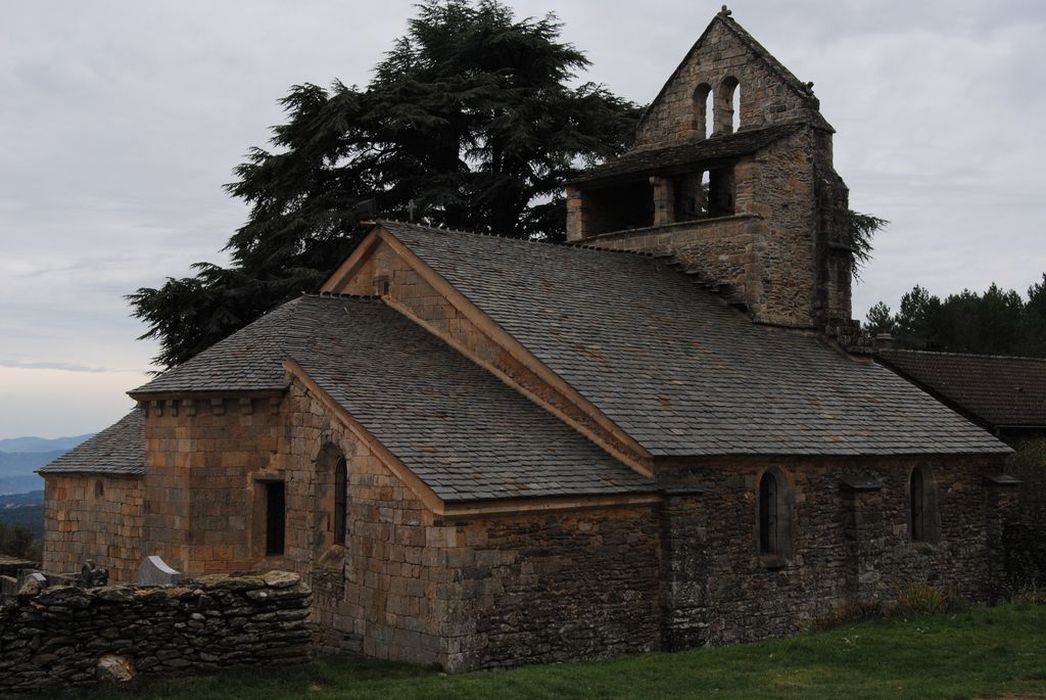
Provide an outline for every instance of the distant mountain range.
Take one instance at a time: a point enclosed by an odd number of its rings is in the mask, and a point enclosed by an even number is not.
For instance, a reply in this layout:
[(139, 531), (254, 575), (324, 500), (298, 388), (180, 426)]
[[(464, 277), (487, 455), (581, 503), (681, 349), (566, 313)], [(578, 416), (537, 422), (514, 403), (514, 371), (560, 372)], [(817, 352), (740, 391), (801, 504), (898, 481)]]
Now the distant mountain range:
[(78, 445), (94, 435), (90, 433), (83, 435), (50, 439), (35, 437), (23, 437), (0, 439), (0, 452), (9, 453), (28, 453), (66, 451)]
[(33, 472), (92, 436), (92, 433), (78, 436), (49, 439), (34, 437), (24, 437), (0, 439), (0, 495), (20, 494), (43, 489), (43, 479)]

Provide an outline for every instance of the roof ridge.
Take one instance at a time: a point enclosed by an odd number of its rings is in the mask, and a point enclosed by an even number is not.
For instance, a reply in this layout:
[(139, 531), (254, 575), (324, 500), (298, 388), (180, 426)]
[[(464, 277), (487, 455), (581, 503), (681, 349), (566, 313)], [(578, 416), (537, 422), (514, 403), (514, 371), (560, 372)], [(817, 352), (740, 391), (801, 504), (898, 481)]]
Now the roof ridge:
[(450, 233), (518, 242), (528, 244), (579, 250), (587, 250), (600, 252), (623, 253), (646, 258), (656, 257), (655, 254), (643, 251), (636, 251), (615, 249), (583, 244), (579, 242), (561, 241), (533, 238), (521, 238), (493, 233), (471, 231), (430, 226), (390, 219), (376, 220), (376, 224), (386, 222), (398, 225), (405, 225), (434, 233)]
[(303, 292), (299, 298), (349, 298), (363, 300), (380, 300), (380, 296), (375, 294), (360, 294), (337, 292), (330, 292), (320, 291), (318, 292)]
[(891, 348), (877, 351), (877, 354), (900, 353), (908, 353), (929, 355), (965, 357), (1017, 360), (1031, 360), (1041, 362), (1046, 362), (1046, 357), (1038, 357), (1026, 355), (1014, 355), (962, 352), (927, 350), (922, 350), (903, 348)]

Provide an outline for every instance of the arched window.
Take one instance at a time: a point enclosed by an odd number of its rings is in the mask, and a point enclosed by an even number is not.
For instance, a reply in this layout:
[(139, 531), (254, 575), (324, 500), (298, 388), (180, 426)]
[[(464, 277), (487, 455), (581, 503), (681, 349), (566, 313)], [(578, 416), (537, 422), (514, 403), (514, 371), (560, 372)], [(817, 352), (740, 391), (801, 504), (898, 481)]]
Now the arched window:
[(759, 479), (757, 493), (757, 534), (756, 541), (763, 564), (769, 568), (781, 568), (791, 558), (793, 546), (793, 524), (794, 498), (785, 474), (775, 466), (763, 472)]
[(779, 490), (778, 480), (772, 472), (765, 472), (762, 477), (759, 484), (758, 500), (759, 516), (759, 545), (760, 553), (766, 555), (779, 555), (781, 539), (780, 535)]
[(740, 90), (739, 81), (734, 76), (727, 76), (720, 82), (715, 98), (714, 135), (721, 135), (730, 134), (740, 128)]
[(345, 457), (340, 457), (335, 465), (334, 486), (335, 490), (334, 499), (333, 529), (334, 543), (344, 546), (347, 534), (347, 465)]
[(712, 88), (708, 83), (700, 83), (693, 93), (693, 132), (703, 138), (711, 135), (713, 128), (712, 120), (713, 114), (713, 105)]
[(319, 451), (315, 459), (315, 504), (311, 510), (314, 515), (314, 546), (325, 549), (335, 545), (345, 545), (348, 529), (348, 463), (345, 455), (341, 448), (332, 442), (327, 442)]
[(909, 486), (910, 508), (910, 533), (912, 541), (927, 541), (929, 538), (927, 493), (927, 489), (923, 473), (918, 467), (911, 471)]

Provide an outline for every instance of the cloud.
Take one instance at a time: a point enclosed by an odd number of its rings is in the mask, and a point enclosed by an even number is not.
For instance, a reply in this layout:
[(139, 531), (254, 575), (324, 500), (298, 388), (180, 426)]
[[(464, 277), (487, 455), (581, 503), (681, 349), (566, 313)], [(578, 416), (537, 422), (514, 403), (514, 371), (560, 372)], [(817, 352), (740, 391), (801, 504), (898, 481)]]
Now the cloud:
[[(156, 343), (135, 340), (143, 331), (122, 295), (187, 273), (195, 260), (226, 261), (220, 249), (247, 213), (221, 189), (249, 146), (266, 144), (269, 126), (284, 118), (276, 101), (295, 82), (366, 84), (374, 64), (404, 30), (415, 0), (390, 0), (382, 4), (311, 0), (245, 0), (145, 3), (128, 0), (99, 0), (89, 3), (8, 3), (0, 29), (0, 282), (0, 334), (7, 370), (59, 385), (71, 376), (124, 378), (148, 368)], [(733, 16), (802, 80), (813, 80), (826, 117), (834, 124), (836, 167), (850, 186), (852, 207), (891, 220), (855, 290), (856, 317), (881, 298), (892, 305), (916, 282), (940, 294), (997, 283), (1022, 290), (1041, 276), (1046, 258), (1046, 168), (1046, 132), (1040, 124), (1046, 101), (1046, 2), (957, 0), (838, 2), (834, 0), (733, 0)], [(720, 5), (680, 0), (591, 0), (566, 3), (514, 0), (518, 14), (540, 16), (554, 8), (564, 24), (564, 38), (589, 54), (593, 67), (578, 79), (594, 80), (639, 103), (652, 99)], [(82, 384), (82, 397), (121, 383)], [(41, 401), (39, 388), (20, 397), (24, 407)]]
[(116, 373), (121, 372), (140, 373), (140, 370), (132, 369), (119, 369), (104, 367), (92, 367), (79, 364), (62, 362), (29, 361), (7, 360), (0, 359), (0, 367), (15, 369), (36, 369), (57, 370), (71, 372), (102, 373)]

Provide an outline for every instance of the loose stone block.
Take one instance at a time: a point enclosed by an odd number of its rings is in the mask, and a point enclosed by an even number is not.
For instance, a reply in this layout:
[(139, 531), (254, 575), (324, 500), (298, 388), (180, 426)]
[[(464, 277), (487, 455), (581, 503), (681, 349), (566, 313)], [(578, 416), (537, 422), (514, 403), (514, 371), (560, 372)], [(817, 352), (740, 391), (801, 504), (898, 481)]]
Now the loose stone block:
[(182, 578), (182, 574), (171, 567), (158, 555), (150, 555), (143, 560), (139, 567), (138, 574), (138, 583), (144, 585), (173, 585), (179, 583)]

